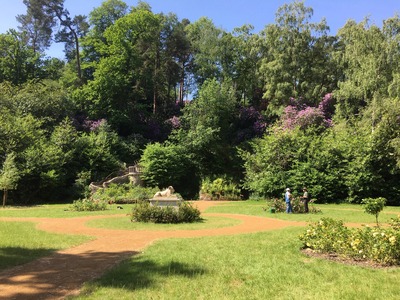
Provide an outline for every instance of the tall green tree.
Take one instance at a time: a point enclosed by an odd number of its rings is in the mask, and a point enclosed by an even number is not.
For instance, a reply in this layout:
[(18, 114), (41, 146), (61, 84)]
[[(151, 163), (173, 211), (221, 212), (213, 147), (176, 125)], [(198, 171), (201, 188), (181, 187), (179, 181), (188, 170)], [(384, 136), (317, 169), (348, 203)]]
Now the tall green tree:
[(5, 161), (4, 161), (2, 169), (0, 171), (0, 187), (3, 191), (3, 207), (5, 207), (8, 195), (8, 191), (16, 188), (19, 178), (20, 177), (18, 169), (16, 165), (15, 159), (16, 157), (14, 153), (9, 153), (6, 157)]
[(17, 16), (17, 21), (21, 24), (18, 27), (19, 30), (26, 33), (27, 40), (27, 44), (30, 46), (34, 53), (43, 53), (51, 44), (53, 28), (55, 25), (55, 21), (53, 17), (47, 14), (42, 8), (40, 1), (23, 0), (23, 2), (27, 8), (26, 14), (22, 14)]
[(235, 28), (232, 33), (232, 38), (229, 42), (231, 45), (230, 53), (233, 66), (230, 76), (229, 76), (233, 81), (237, 91), (237, 98), (242, 101), (244, 105), (252, 105), (257, 107), (260, 105), (264, 91), (264, 83), (262, 79), (260, 69), (262, 60), (260, 59), (266, 55), (266, 49), (262, 42), (260, 35), (252, 33), (254, 27), (250, 25), (245, 25), (239, 28)]
[(370, 20), (366, 19), (358, 24), (355, 21), (349, 20), (344, 27), (338, 31), (339, 41), (342, 45), (342, 50), (338, 52), (339, 63), (343, 68), (344, 72), (344, 76), (338, 83), (338, 88), (335, 92), (338, 101), (338, 111), (344, 118), (359, 113), (361, 109), (371, 102), (377, 97), (386, 97), (388, 92), (388, 86), (392, 79), (392, 67), (388, 58), (388, 44), (382, 31), (378, 26), (368, 24)]
[(80, 38), (87, 33), (88, 27), (85, 16), (79, 15), (71, 18), (69, 11), (64, 6), (65, 0), (26, 0), (24, 3), (28, 6), (28, 11), (34, 9), (35, 15), (35, 20), (31, 19), (26, 19), (33, 22), (34, 21), (47, 26), (46, 31), (48, 35), (51, 24), (53, 26), (58, 23), (60, 25), (59, 30), (55, 36), (56, 41), (63, 42), (65, 43), (65, 48), (66, 56), (69, 60), (73, 56), (76, 62), (76, 69), (78, 80), (78, 84), (82, 83), (81, 59), (80, 54)]
[(177, 133), (177, 142), (182, 145), (185, 145), (188, 151), (192, 154), (201, 178), (224, 174), (227, 166), (233, 166), (234, 152), (231, 146), (233, 134), (232, 130), (235, 119), (236, 100), (235, 91), (232, 87), (230, 82), (219, 83), (216, 79), (205, 80), (199, 92), (199, 96), (189, 105), (185, 107), (182, 119), (182, 127)]
[(186, 27), (187, 35), (192, 47), (193, 55), (193, 75), (198, 88), (201, 86), (205, 80), (214, 78), (221, 79), (221, 64), (219, 54), (220, 41), (223, 33), (223, 31), (215, 26), (211, 20), (205, 17), (203, 17), (195, 22), (190, 24)]
[(88, 22), (90, 28), (86, 36), (83, 38), (81, 43), (83, 48), (83, 67), (86, 78), (93, 79), (93, 73), (97, 64), (102, 57), (102, 49), (107, 43), (104, 32), (119, 19), (128, 13), (128, 7), (126, 3), (120, 0), (106, 0), (98, 7), (93, 9), (90, 13)]
[(296, 1), (279, 8), (276, 14), (276, 23), (266, 27), (263, 33), (264, 40), (268, 51), (263, 59), (261, 71), (265, 80), (265, 91), (264, 96), (269, 102), (269, 109), (272, 114), (279, 114), (289, 102), (290, 98), (300, 99), (309, 104), (317, 104), (324, 94), (331, 91), (335, 85), (334, 73), (332, 67), (330, 51), (333, 46), (334, 39), (328, 37), (329, 28), (324, 19), (319, 23), (310, 23), (313, 13), (313, 9), (305, 6), (303, 2)]
[(16, 85), (21, 84), (35, 77), (35, 69), (39, 64), (39, 56), (33, 52), (33, 50), (26, 44), (25, 35), (12, 29), (4, 34), (0, 34), (0, 82), (8, 81)]
[(153, 111), (154, 97), (156, 89), (154, 80), (161, 23), (160, 17), (147, 10), (136, 10), (117, 20), (114, 25), (110, 26), (104, 34), (107, 42), (102, 51), (104, 56), (99, 61), (92, 81), (88, 82), (81, 92), (80, 98), (85, 100), (84, 105), (93, 119), (106, 118), (114, 128), (124, 135), (130, 134), (139, 120), (138, 115), (139, 111), (145, 115)]

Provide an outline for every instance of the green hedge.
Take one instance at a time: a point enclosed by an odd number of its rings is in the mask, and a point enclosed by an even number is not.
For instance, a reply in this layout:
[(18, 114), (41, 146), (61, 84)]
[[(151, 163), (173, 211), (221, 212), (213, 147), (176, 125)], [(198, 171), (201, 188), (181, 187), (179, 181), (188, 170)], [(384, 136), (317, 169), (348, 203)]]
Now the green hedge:
[(197, 208), (194, 208), (191, 204), (187, 202), (182, 202), (178, 207), (166, 206), (168, 207), (151, 206), (149, 202), (145, 201), (142, 201), (135, 206), (132, 210), (131, 215), (131, 222), (140, 222), (163, 223), (191, 223), (201, 221), (200, 212)]

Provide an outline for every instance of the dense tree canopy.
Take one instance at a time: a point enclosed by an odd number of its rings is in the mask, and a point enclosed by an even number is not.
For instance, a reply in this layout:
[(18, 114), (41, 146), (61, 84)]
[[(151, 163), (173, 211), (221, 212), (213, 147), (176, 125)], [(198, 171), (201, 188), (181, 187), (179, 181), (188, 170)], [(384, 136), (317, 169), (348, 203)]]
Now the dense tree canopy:
[[(372, 24), (367, 18), (360, 23), (350, 19), (335, 35), (331, 35), (326, 20), (313, 22), (313, 9), (300, 0), (279, 7), (274, 24), (266, 24), (262, 32), (256, 33), (250, 23), (229, 32), (216, 26), (211, 19), (204, 17), (197, 20), (180, 19), (173, 13), (154, 13), (147, 3), (141, 1), (131, 8), (123, 0), (106, 0), (87, 16), (70, 14), (64, 0), (23, 0), (27, 12), (16, 17), (21, 26), (0, 35), (0, 163), (3, 189), (10, 190), (8, 202), (60, 201), (85, 195), (89, 182), (99, 180), (127, 165), (140, 161), (144, 169), (143, 178), (147, 184), (161, 188), (172, 185), (185, 197), (196, 198), (202, 181), (222, 178), (240, 186), (243, 195), (266, 197), (280, 197), (284, 188), (290, 187), (298, 193), (305, 184), (313, 197), (322, 202), (358, 202), (367, 197), (386, 197), (389, 204), (400, 205), (400, 19), (397, 15), (379, 24)], [(47, 57), (45, 50), (55, 41), (65, 44), (65, 60)], [(16, 169), (19, 176), (10, 176)]]

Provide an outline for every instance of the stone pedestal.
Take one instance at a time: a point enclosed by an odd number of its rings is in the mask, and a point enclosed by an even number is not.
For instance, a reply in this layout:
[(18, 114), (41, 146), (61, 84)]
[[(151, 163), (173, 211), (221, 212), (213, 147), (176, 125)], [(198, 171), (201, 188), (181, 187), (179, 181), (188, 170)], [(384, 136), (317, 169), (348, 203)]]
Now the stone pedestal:
[(178, 199), (179, 198), (175, 196), (171, 196), (169, 197), (155, 197), (151, 199), (147, 200), (149, 201), (151, 206), (168, 207), (166, 206), (178, 207), (182, 200)]

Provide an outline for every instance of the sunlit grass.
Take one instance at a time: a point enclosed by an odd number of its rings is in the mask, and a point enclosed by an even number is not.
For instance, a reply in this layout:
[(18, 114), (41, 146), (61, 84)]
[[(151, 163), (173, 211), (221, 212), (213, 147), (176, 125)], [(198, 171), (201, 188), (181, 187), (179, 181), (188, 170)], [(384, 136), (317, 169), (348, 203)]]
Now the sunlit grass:
[(374, 269), (348, 265), (307, 257), (299, 251), (301, 245), (297, 236), (305, 229), (299, 228), (289, 228), (269, 232), (231, 236), (209, 237), (186, 239), (170, 239), (157, 242), (147, 249), (143, 254), (133, 257), (114, 269), (98, 280), (86, 284), (82, 294), (78, 299), (399, 299), (398, 279), (400, 275), (400, 269)]
[(117, 209), (117, 205), (109, 205), (106, 210), (102, 211), (93, 211), (89, 212), (85, 211), (79, 212), (70, 210), (71, 204), (47, 204), (45, 205), (12, 207), (0, 208), (0, 217), (26, 217), (49, 218), (68, 218), (88, 216), (99, 215), (105, 215), (120, 214), (126, 211), (130, 212), (133, 206), (133, 204), (122, 205), (123, 210)]
[(113, 229), (132, 230), (175, 230), (197, 230), (215, 228), (219, 228), (233, 226), (238, 225), (242, 221), (229, 218), (208, 216), (205, 216), (201, 222), (190, 223), (176, 224), (159, 224), (149, 223), (131, 222), (129, 216), (125, 216), (121, 217), (102, 219), (98, 219), (89, 221), (85, 224), (90, 227)]
[(46, 256), (57, 250), (68, 248), (82, 243), (89, 240), (90, 238), (86, 236), (68, 235), (54, 234), (41, 231), (35, 229), (35, 224), (28, 222), (0, 222), (0, 270), (4, 269), (11, 266), (22, 264), (40, 257)]
[[(308, 257), (300, 252), (301, 243), (297, 237), (305, 228), (292, 227), (285, 229), (253, 234), (185, 239), (168, 239), (156, 242), (142, 253), (121, 264), (96, 281), (86, 284), (83, 293), (78, 299), (328, 299), (400, 299), (400, 292), (398, 288), (399, 268), (383, 269), (375, 269), (345, 265), (339, 263)], [(239, 221), (231, 219), (205, 215), (202, 223), (172, 225), (164, 224), (147, 224), (131, 223), (128, 215), (133, 205), (123, 205), (124, 209), (119, 211), (114, 205), (109, 210), (102, 212), (76, 212), (66, 211), (69, 205), (44, 205), (30, 208), (12, 208), (0, 209), (0, 217), (36, 217), (65, 218), (82, 216), (119, 214), (115, 217), (90, 221), (87, 225), (101, 228), (131, 230), (185, 230), (215, 228), (236, 225)], [(0, 222), (2, 229), (0, 233), (0, 269), (25, 262), (44, 255), (48, 255), (55, 250), (69, 247), (84, 242), (88, 237), (51, 234), (36, 230), (33, 223), (15, 222)], [(314, 204), (322, 210), (321, 214), (300, 214), (270, 213), (265, 201), (236, 201), (208, 208), (206, 213), (219, 213), (242, 214), (297, 221), (316, 221), (323, 217), (329, 217), (347, 222), (374, 223), (376, 218), (364, 212), (363, 206), (346, 204), (336, 205)], [(383, 223), (400, 214), (400, 207), (385, 207), (378, 219)]]
[[(274, 213), (270, 213), (268, 209), (264, 210), (263, 208), (268, 208), (268, 203), (265, 201), (234, 201), (236, 202), (221, 203), (221, 205), (208, 208), (207, 212), (214, 213), (234, 213), (250, 215), (263, 216), (270, 218), (274, 218), (286, 220), (315, 222), (324, 217), (328, 217), (336, 219), (340, 219), (345, 222), (364, 223), (375, 223), (375, 217), (369, 214), (365, 213), (362, 205), (352, 204), (310, 204), (310, 207), (314, 206), (320, 209), (322, 213), (312, 214), (314, 213), (306, 214), (296, 214)], [(390, 222), (391, 218), (394, 218), (400, 215), (400, 207), (385, 207), (379, 216), (379, 222), (385, 223)]]

